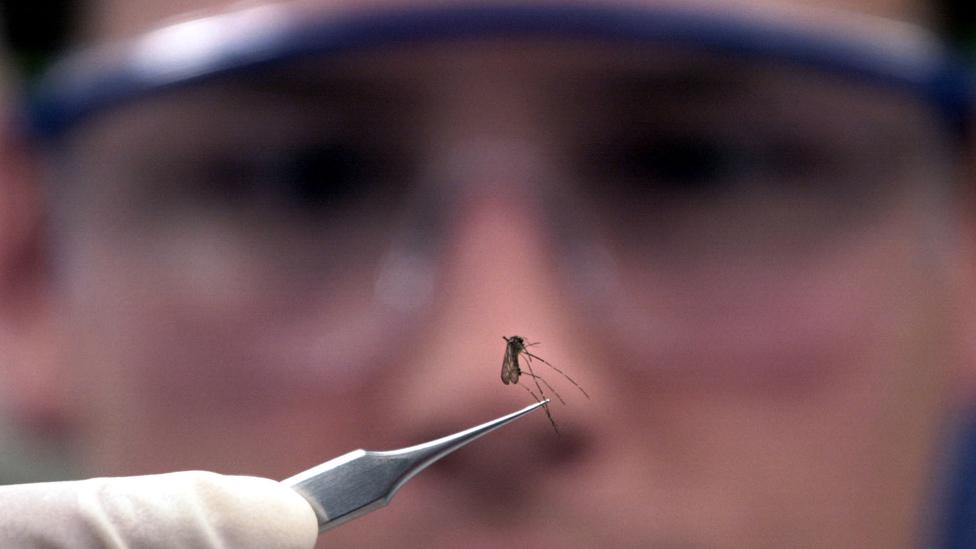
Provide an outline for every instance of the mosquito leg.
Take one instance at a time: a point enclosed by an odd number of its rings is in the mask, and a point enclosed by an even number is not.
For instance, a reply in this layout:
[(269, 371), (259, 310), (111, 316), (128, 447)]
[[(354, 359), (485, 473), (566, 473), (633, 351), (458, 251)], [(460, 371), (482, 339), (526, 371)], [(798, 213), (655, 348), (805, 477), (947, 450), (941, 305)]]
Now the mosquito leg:
[[(533, 380), (540, 394), (545, 398), (545, 394), (539, 381), (539, 377), (533, 373), (532, 367), (531, 360), (527, 358), (525, 362), (529, 372), (528, 373)], [(525, 352), (524, 350), (521, 352)]]
[(525, 372), (521, 374), (529, 377), (536, 378), (551, 391), (561, 404), (565, 405), (565, 401), (561, 396), (545, 379), (540, 376), (531, 373)]
[[(525, 363), (529, 371), (528, 374), (533, 380), (540, 394), (545, 398), (545, 394), (539, 382), (540, 378), (533, 372), (530, 358), (526, 357)], [(548, 405), (544, 405), (545, 412), (557, 435), (559, 434), (558, 428), (552, 416)], [(522, 351), (527, 353), (523, 347)]]
[[(586, 391), (572, 378), (561, 370), (542, 358), (537, 356), (530, 353), (527, 350), (522, 352), (528, 357), (534, 358), (539, 360), (551, 368), (556, 371), (569, 381), (580, 390), (580, 391), (588, 400), (590, 397)], [(525, 362), (530, 363), (530, 361), (528, 360)]]
[[(542, 403), (543, 399), (539, 397), (530, 389), (524, 385), (517, 385), (527, 391), (533, 398), (536, 402)], [(547, 404), (543, 404), (543, 406), (547, 406)]]
[[(543, 403), (542, 408), (543, 406), (546, 415), (558, 436), (559, 433), (558, 428), (554, 420), (551, 415), (548, 403)], [(544, 402), (544, 400), (539, 398), (538, 396), (527, 387), (523, 385), (518, 385), (527, 391), (533, 398), (537, 402)]]
[[(539, 360), (555, 370), (566, 378), (572, 383), (589, 399), (589, 395), (571, 378), (566, 374), (541, 357), (533, 354), (526, 349), (523, 348), (523, 353), (526, 357), (526, 362), (531, 364), (531, 359), (535, 358)], [(540, 376), (536, 376), (552, 391), (563, 404), (565, 403), (561, 396), (556, 392), (554, 388)], [(535, 346), (542, 342), (525, 343), (523, 347)]]
[(559, 430), (556, 423), (550, 413), (548, 405), (543, 406), (543, 407), (550, 422), (556, 434), (559, 435)]

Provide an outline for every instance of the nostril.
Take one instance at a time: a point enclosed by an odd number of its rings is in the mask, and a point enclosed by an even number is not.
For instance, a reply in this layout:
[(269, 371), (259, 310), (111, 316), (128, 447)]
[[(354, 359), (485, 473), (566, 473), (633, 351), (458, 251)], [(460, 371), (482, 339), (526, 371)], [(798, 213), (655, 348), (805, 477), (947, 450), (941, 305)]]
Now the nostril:
[(550, 467), (568, 468), (584, 460), (590, 445), (588, 441), (592, 439), (584, 433), (576, 430), (561, 430), (560, 434), (551, 436), (542, 447), (544, 454), (543, 458)]
[[(511, 476), (513, 471), (535, 474), (540, 471), (570, 468), (583, 461), (590, 448), (589, 437), (585, 432), (577, 430), (564, 430), (557, 434), (548, 429), (541, 429), (538, 425), (523, 425), (504, 427), (505, 431), (490, 433), (483, 438), (442, 458), (433, 469), (436, 474), (455, 479), (461, 476), (500, 478)], [(428, 431), (428, 440), (438, 437), (432, 433), (444, 433), (446, 429)]]
[[(557, 434), (552, 431), (547, 419), (541, 415), (508, 425), (444, 457), (422, 475), (422, 483), (444, 501), (450, 501), (453, 509), (459, 513), (472, 513), (472, 519), (488, 527), (511, 527), (512, 517), (531, 512), (547, 494), (564, 486), (570, 474), (586, 465), (593, 447), (592, 434), (581, 425), (568, 426)], [(451, 430), (440, 423), (440, 429), (428, 426), (420, 440), (436, 438)]]

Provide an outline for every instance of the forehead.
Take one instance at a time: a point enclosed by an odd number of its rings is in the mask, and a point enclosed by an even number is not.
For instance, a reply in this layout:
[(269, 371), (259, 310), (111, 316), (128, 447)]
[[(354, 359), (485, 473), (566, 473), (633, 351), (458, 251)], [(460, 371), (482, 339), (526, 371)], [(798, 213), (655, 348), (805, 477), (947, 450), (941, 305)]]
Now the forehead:
[[(437, 3), (433, 0), (327, 0), (251, 1), (243, 3), (239, 0), (94, 0), (84, 23), (84, 34), (90, 42), (127, 37), (172, 21), (248, 6), (277, 3), (310, 5), (339, 12), (350, 9), (362, 10), (371, 7), (414, 6), (425, 3)], [(718, 11), (790, 11), (812, 6), (836, 8), (920, 23), (928, 22), (935, 3), (922, 0), (692, 0), (695, 4)], [(688, 0), (622, 0), (630, 4), (688, 4)], [(500, 0), (456, 0), (451, 4), (473, 4), (482, 5)], [(543, 3), (547, 4), (566, 3), (565, 0), (522, 0), (521, 4)], [(594, 3), (621, 3), (611, 0), (594, 0)]]

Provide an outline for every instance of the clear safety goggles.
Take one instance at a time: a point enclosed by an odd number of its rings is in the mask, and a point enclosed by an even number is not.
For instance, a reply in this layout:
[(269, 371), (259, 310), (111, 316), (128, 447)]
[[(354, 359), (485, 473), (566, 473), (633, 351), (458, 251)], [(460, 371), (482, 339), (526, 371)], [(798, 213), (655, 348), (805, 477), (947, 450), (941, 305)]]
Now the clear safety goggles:
[(444, 257), (470, 201), (488, 196), (518, 196), (532, 225), (543, 228), (547, 261), (583, 307), (596, 312), (621, 304), (640, 309), (642, 287), (700, 270), (777, 268), (828, 249), (920, 186), (945, 184), (950, 159), (967, 130), (972, 102), (968, 73), (937, 41), (919, 29), (888, 21), (824, 12), (728, 11), (716, 7), (506, 4), (339, 11), (274, 5), (182, 22), (125, 42), (69, 58), (42, 81), (30, 105), (29, 127), (55, 158), (54, 193), (71, 197), (70, 215), (91, 215), (103, 230), (162, 263), (165, 249), (181, 250), (165, 268), (193, 275), (183, 262), (187, 249), (205, 249), (208, 261), (236, 274), (240, 291), (273, 292), (282, 287), (324, 297), (337, 311), (334, 330), (323, 329), (324, 341), (368, 339), (425, 311), (437, 298)]

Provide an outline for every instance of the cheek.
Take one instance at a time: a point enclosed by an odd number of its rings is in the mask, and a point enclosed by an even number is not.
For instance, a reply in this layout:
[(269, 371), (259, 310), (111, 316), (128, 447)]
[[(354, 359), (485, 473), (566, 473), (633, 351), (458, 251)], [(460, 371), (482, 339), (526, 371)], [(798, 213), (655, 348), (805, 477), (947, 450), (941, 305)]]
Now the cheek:
[[(641, 455), (646, 478), (654, 478), (641, 492), (659, 497), (665, 510), (686, 509), (697, 518), (707, 517), (732, 540), (735, 532), (749, 534), (741, 539), (796, 540), (797, 525), (831, 524), (817, 536), (827, 546), (848, 546), (851, 540), (832, 542), (832, 537), (883, 528), (877, 539), (897, 539), (900, 525), (915, 525), (929, 497), (942, 429), (951, 412), (952, 371), (963, 338), (956, 327), (960, 282), (954, 279), (958, 264), (909, 219), (894, 219), (890, 224), (850, 240), (846, 246), (797, 268), (754, 270), (711, 267), (694, 276), (657, 278), (647, 291), (616, 311), (622, 321), (596, 334), (608, 357), (606, 375), (618, 380), (620, 400), (635, 403), (615, 434), (626, 455)], [(615, 488), (634, 492), (633, 474), (622, 475)]]
[(678, 273), (641, 273), (641, 283), (631, 282), (628, 287), (641, 289), (639, 293), (608, 308), (610, 321), (604, 337), (636, 372), (680, 374), (686, 373), (696, 378), (763, 382), (806, 378), (826, 372), (867, 366), (889, 368), (881, 363), (921, 360), (924, 353), (944, 354), (945, 334), (951, 313), (947, 262), (941, 251), (935, 251), (926, 231), (907, 214), (848, 240), (817, 257), (801, 258), (778, 265), (770, 260), (758, 264), (734, 259)]
[(402, 327), (395, 315), (386, 314), (373, 295), (372, 266), (347, 264), (343, 272), (315, 275), (314, 266), (296, 266), (281, 259), (288, 251), (239, 243), (219, 232), (202, 229), (191, 238), (151, 239), (145, 248), (119, 239), (100, 239), (97, 235), (74, 242), (65, 277), (65, 290), (78, 347), (85, 349), (94, 367), (113, 377), (143, 382), (160, 398), (192, 399), (216, 386), (223, 389), (211, 397), (214, 407), (222, 397), (249, 399), (308, 386), (336, 393), (350, 390), (369, 377), (366, 364), (373, 364), (372, 355), (383, 353), (382, 342), (396, 342)]
[[(288, 474), (308, 464), (308, 456), (329, 455), (328, 440), (346, 441), (366, 428), (386, 393), (385, 381), (374, 375), (394, 353), (388, 349), (407, 336), (391, 324), (367, 322), (368, 297), (354, 291), (338, 292), (342, 299), (319, 298), (324, 292), (307, 291), (239, 264), (224, 285), (209, 283), (220, 277), (202, 276), (188, 260), (180, 270), (155, 259), (140, 261), (137, 254), (118, 254), (115, 247), (89, 243), (76, 249), (86, 251), (65, 276), (68, 311), (64, 318), (71, 335), (67, 360), (77, 374), (80, 405), (98, 462), (130, 473), (129, 464), (157, 464), (161, 467), (215, 467), (232, 458), (235, 468), (249, 462), (256, 472)], [(348, 410), (363, 418), (355, 433), (341, 434), (352, 428), (333, 416), (336, 409)], [(309, 437), (307, 432), (286, 434), (311, 427), (329, 436)], [(278, 436), (276, 444), (269, 449), (260, 442)], [(381, 329), (386, 337), (374, 336)]]

